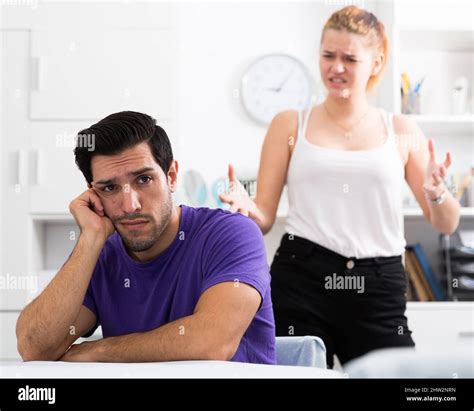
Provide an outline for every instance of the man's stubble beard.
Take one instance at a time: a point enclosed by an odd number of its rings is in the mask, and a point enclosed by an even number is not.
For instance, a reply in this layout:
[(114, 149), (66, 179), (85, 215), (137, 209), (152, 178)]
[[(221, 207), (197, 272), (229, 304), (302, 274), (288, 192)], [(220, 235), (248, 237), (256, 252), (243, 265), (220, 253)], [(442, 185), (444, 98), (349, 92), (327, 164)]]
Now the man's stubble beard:
[[(135, 214), (133, 218), (140, 218), (147, 219), (152, 226), (151, 235), (147, 238), (143, 238), (127, 237), (118, 230), (117, 231), (121, 237), (127, 249), (134, 252), (142, 252), (151, 248), (160, 238), (162, 234), (167, 227), (171, 219), (172, 209), (173, 204), (172, 201), (171, 193), (169, 193), (166, 203), (160, 205), (159, 221), (155, 221), (151, 215), (145, 214)], [(113, 225), (117, 228), (116, 224), (121, 224), (118, 222)]]

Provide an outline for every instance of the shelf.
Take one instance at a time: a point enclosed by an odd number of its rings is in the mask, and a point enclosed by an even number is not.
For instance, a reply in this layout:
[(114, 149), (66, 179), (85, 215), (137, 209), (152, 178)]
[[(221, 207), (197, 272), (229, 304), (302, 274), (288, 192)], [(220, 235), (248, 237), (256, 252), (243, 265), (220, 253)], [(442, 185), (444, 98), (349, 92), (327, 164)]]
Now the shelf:
[(421, 116), (419, 122), (425, 134), (438, 135), (474, 135), (474, 130), (472, 99), (470, 95), (470, 85), (466, 102), (466, 115), (448, 115), (453, 112), (453, 86), (457, 78), (465, 77), (471, 85), (474, 81), (473, 73), (474, 35), (474, 29), (472, 24), (456, 26), (452, 24), (442, 27), (450, 20), (442, 18), (454, 8), (445, 11), (437, 10), (440, 15), (440, 24), (422, 25), (427, 21), (420, 21), (418, 26), (402, 25), (395, 28), (395, 44), (391, 66), (394, 70), (395, 90), (393, 100), (395, 111), (399, 112), (401, 104), (399, 93), (402, 72), (406, 72), (413, 84), (423, 78), (426, 79), (421, 88), (419, 104), (423, 114), (432, 113), (431, 115)]
[[(403, 213), (404, 217), (422, 217), (423, 215), (422, 211), (420, 207), (413, 207), (411, 208), (405, 208), (403, 209)], [(474, 207), (462, 207), (460, 213), (461, 217), (474, 217)], [(283, 219), (287, 217), (287, 213), (278, 211), (277, 214), (277, 219)]]
[(80, 230), (72, 216), (65, 213), (54, 214), (50, 213), (42, 214), (31, 214), (32, 218), (31, 246), (32, 254), (31, 272), (47, 272), (63, 265), (74, 248), (80, 235)]
[[(403, 211), (403, 215), (406, 217), (419, 217), (424, 216), (420, 207), (414, 207), (412, 208), (404, 208)], [(463, 217), (474, 217), (474, 207), (462, 207), (460, 211), (460, 215)]]
[(35, 221), (44, 221), (65, 222), (74, 222), (74, 219), (72, 215), (68, 213), (34, 213), (36, 214), (31, 214), (31, 218)]
[(470, 114), (464, 115), (408, 115), (413, 118), (426, 135), (457, 135), (474, 136), (474, 115)]
[(424, 302), (416, 301), (407, 302), (407, 309), (414, 310), (423, 310), (421, 311), (428, 310), (457, 310), (461, 309), (470, 310), (474, 310), (474, 302), (468, 301), (464, 301), (460, 302), (456, 301), (428, 301)]

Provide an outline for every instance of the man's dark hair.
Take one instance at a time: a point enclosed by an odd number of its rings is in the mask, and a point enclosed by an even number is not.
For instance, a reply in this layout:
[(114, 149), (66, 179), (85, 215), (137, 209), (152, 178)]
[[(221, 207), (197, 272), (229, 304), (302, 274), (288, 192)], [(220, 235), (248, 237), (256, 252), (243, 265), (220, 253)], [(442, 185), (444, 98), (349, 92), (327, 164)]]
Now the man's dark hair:
[[(155, 160), (160, 166), (166, 175), (173, 161), (173, 155), (171, 145), (168, 137), (164, 129), (157, 125), (155, 119), (148, 115), (142, 113), (130, 111), (124, 111), (109, 115), (90, 127), (79, 132), (77, 138), (76, 146), (74, 150), (75, 161), (88, 183), (92, 183), (92, 179), (91, 161), (93, 156), (98, 154), (105, 155), (114, 155), (143, 142), (147, 141), (150, 149)], [(87, 144), (82, 144), (86, 141), (89, 141), (93, 139), (93, 149)]]

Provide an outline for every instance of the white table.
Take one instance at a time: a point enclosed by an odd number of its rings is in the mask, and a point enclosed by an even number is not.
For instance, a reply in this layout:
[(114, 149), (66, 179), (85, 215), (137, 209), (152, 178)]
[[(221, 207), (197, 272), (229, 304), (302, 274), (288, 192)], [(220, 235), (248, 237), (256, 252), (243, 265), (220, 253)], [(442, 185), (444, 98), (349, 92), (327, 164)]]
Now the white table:
[(37, 361), (27, 362), (6, 361), (0, 363), (0, 378), (343, 378), (342, 374), (336, 371), (309, 367), (250, 364), (233, 362), (217, 361), (186, 361), (151, 363), (77, 363)]

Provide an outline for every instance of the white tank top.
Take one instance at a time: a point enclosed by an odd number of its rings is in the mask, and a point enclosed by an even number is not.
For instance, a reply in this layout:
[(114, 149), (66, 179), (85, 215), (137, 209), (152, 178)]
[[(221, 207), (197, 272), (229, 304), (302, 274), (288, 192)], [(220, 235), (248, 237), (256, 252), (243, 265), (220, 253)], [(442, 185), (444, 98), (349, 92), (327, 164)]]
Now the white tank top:
[(299, 112), (298, 134), (291, 158), (287, 175), (287, 183), (289, 203), (289, 212), (286, 222), (286, 231), (309, 240), (346, 257), (364, 258), (393, 256), (403, 254), (406, 243), (403, 232), (402, 198), (404, 183), (404, 167), (397, 147), (393, 125), (393, 115), (381, 109), (381, 113), (387, 132), (387, 138), (381, 146), (369, 150), (353, 151), (325, 148), (309, 142), (306, 137), (306, 130), (310, 111), (304, 116)]

